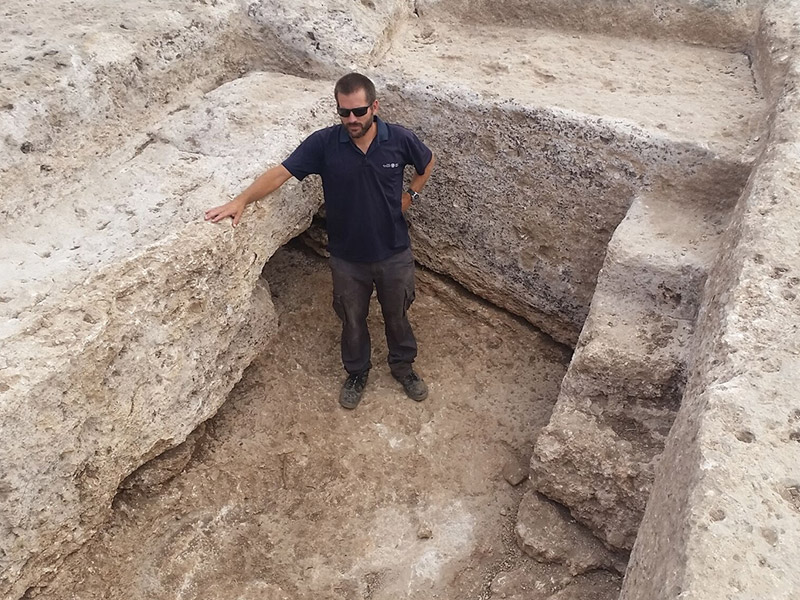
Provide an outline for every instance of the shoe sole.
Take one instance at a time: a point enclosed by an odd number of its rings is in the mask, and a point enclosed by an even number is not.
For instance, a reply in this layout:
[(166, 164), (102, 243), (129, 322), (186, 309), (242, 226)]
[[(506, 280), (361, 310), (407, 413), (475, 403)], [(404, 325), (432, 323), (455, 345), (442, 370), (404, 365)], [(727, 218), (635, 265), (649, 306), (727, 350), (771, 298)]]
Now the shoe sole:
[(339, 402), (340, 406), (348, 410), (352, 410), (356, 408), (360, 403), (360, 399), (356, 402), (352, 404), (341, 400)]
[(428, 392), (426, 391), (424, 395), (420, 397), (414, 397), (406, 393), (407, 397), (411, 399), (416, 402), (421, 402), (428, 398)]
[(340, 396), (339, 403), (343, 408), (350, 410), (354, 409), (360, 404), (363, 397), (363, 391), (354, 402), (349, 402)]
[[(429, 396), (429, 391), (426, 386), (425, 394), (420, 397), (415, 397), (412, 395), (403, 387), (404, 392), (406, 396), (416, 402), (421, 402), (425, 400)], [(398, 378), (393, 376), (397, 382), (403, 384)]]

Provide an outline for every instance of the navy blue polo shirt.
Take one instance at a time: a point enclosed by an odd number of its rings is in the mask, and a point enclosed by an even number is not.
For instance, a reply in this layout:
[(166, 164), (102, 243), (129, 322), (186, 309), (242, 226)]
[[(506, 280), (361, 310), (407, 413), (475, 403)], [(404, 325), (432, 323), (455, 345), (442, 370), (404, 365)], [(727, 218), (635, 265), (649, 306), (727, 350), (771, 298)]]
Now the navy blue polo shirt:
[(414, 133), (400, 126), (386, 123), (375, 116), (378, 129), (376, 136), (365, 155), (353, 142), (344, 126), (338, 125), (319, 130), (310, 135), (282, 164), (296, 179), (301, 180), (310, 174), (321, 174), (325, 201), (329, 252), (338, 258), (354, 262), (374, 262), (383, 260), (408, 248), (410, 244), (407, 224), (401, 210), (401, 198), (403, 190), (403, 173), (405, 165), (413, 165), (419, 175), (423, 174), (433, 154)]

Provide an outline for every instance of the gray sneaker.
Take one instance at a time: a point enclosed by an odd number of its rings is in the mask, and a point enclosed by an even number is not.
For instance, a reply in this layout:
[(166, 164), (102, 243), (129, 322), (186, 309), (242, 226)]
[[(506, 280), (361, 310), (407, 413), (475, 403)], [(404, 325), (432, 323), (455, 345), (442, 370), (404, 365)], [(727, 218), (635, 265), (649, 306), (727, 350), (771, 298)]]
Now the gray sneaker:
[(410, 373), (402, 377), (395, 377), (402, 385), (407, 396), (415, 401), (420, 402), (426, 399), (428, 395), (428, 388), (424, 381), (412, 370)]
[(342, 387), (340, 394), (339, 402), (341, 406), (347, 409), (355, 409), (361, 400), (368, 379), (369, 369), (359, 374), (352, 374), (348, 376)]

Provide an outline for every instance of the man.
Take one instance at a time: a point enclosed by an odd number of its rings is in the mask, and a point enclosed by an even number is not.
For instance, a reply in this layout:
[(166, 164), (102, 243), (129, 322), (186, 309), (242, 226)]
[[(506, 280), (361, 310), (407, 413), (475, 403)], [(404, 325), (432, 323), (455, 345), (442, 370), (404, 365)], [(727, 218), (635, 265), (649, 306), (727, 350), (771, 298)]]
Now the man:
[[(341, 390), (339, 404), (353, 410), (361, 400), (371, 366), (367, 318), (371, 294), (375, 286), (384, 319), (390, 371), (411, 399), (422, 402), (428, 395), (427, 386), (411, 367), (417, 353), (417, 345), (406, 313), (414, 298), (414, 266), (407, 226), (403, 213), (416, 200), (429, 177), (434, 164), (433, 154), (411, 131), (399, 126), (386, 123), (377, 117), (379, 104), (373, 82), (360, 73), (348, 73), (336, 83), (334, 91), (341, 124), (317, 131), (309, 136), (283, 163), (268, 170), (230, 203), (206, 211), (204, 219), (216, 222), (229, 216), (237, 226), (246, 205), (271, 193), (293, 176), (300, 180), (310, 174), (322, 175), (333, 282), (333, 307), (342, 322), (341, 355), (348, 376)], [(415, 170), (408, 189), (403, 191), (403, 173), (405, 165), (413, 165)]]

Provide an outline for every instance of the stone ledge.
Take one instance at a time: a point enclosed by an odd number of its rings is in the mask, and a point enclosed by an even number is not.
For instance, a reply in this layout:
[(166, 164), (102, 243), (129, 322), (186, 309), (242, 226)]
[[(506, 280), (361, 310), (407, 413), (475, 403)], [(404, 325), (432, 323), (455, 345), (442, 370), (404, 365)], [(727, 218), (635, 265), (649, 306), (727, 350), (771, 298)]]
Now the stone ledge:
[(800, 19), (797, 7), (781, 1), (771, 3), (765, 15), (780, 22), (764, 22), (762, 33), (773, 46), (771, 59), (782, 61), (767, 68), (766, 78), (782, 71), (787, 78), (777, 87), (786, 91), (774, 101), (777, 109), (767, 146), (734, 213), (719, 256), (707, 283), (694, 345), (686, 393), (657, 472), (655, 485), (639, 532), (621, 596), (622, 600), (691, 598), (704, 600), (764, 598), (786, 600), (796, 597), (800, 584), (796, 567), (800, 545), (800, 495), (798, 427), (800, 412), (796, 399), (800, 330), (797, 290), (800, 280), (800, 253), (797, 246), (800, 187), (800, 142), (797, 137), (800, 109), (795, 90), (800, 81), (800, 54), (788, 47), (782, 26)]
[(674, 39), (689, 43), (740, 50), (745, 49), (751, 41), (763, 0), (636, 0), (605, 0), (601, 2), (587, 2), (583, 0), (539, 0), (533, 3), (516, 0), (497, 1), (485, 0), (418, 0), (418, 9), (423, 14), (445, 19), (466, 19), (467, 15), (480, 14), (483, 21), (494, 24), (560, 29), (579, 33), (596, 32), (623, 37), (633, 36), (649, 39)]
[[(305, 134), (281, 121), (280, 128), (266, 115), (298, 121), (301, 113), (309, 128), (325, 124), (329, 82), (311, 83), (281, 75), (257, 75), (208, 95), (201, 103), (175, 116), (157, 131), (161, 140), (135, 155), (126, 168), (144, 177), (132, 177), (140, 196), (153, 199), (133, 220), (144, 231), (132, 241), (128, 220), (102, 227), (108, 254), (99, 261), (92, 256), (39, 278), (45, 298), (24, 308), (14, 331), (7, 332), (0, 361), (0, 419), (3, 423), (0, 530), (0, 595), (17, 597), (90, 537), (109, 514), (111, 501), (121, 481), (143, 462), (179, 443), (199, 424), (214, 414), (242, 373), (277, 328), (269, 292), (258, 284), (263, 265), (275, 250), (307, 227), (320, 202), (319, 189), (293, 183), (249, 211), (238, 228), (202, 223), (202, 210), (227, 199), (219, 190), (236, 190), (271, 163), (277, 163)], [(125, 196), (125, 185), (115, 188), (109, 179), (83, 181), (86, 191), (79, 199), (65, 197), (93, 217)], [(226, 118), (251, 129), (238, 148), (229, 146), (209, 125)], [(174, 146), (190, 146), (193, 132), (203, 131), (203, 149), (222, 148), (219, 158), (178, 150)], [(277, 98), (284, 85), (294, 86), (294, 98)], [(162, 217), (148, 212), (173, 197)], [(186, 157), (203, 169), (181, 169)], [(307, 89), (304, 101), (298, 100), (301, 89)], [(42, 226), (43, 241), (51, 229)], [(254, 132), (253, 122), (264, 128)]]

